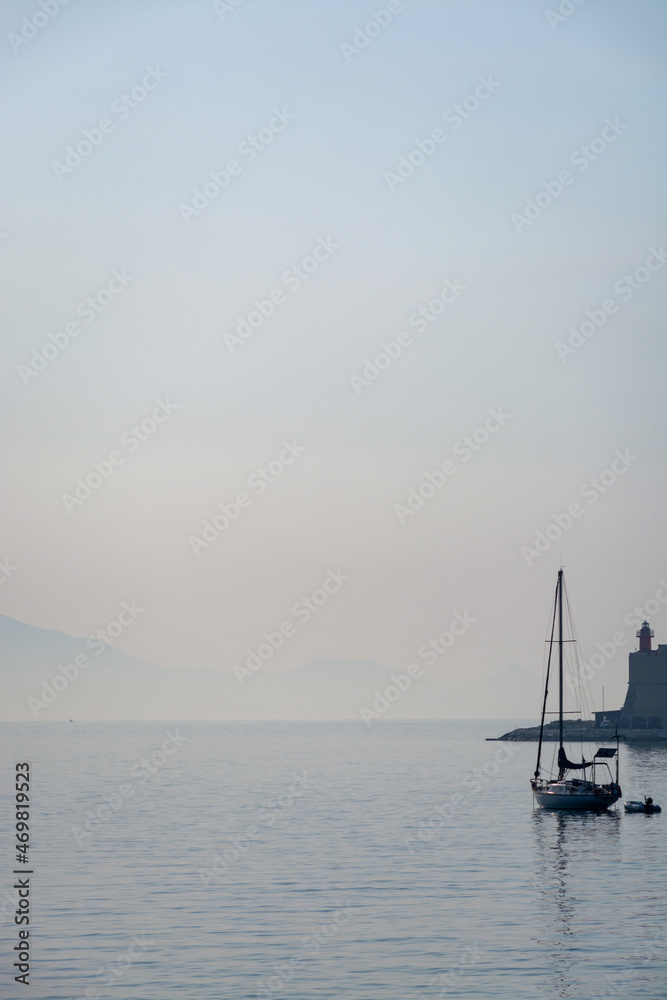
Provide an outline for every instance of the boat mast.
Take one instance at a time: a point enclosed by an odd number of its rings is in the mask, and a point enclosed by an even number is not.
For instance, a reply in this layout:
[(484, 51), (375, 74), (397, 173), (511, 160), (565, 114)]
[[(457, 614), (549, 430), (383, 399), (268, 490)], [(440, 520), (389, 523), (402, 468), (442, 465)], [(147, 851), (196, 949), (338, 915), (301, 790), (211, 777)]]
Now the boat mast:
[(535, 779), (539, 778), (540, 772), (541, 756), (546, 709), (548, 695), (550, 674), (553, 646), (553, 641), (556, 618), (556, 610), (558, 598), (558, 584), (554, 599), (553, 613), (551, 623), (551, 632), (549, 642), (549, 652), (546, 673), (544, 693), (542, 708), (536, 767), (534, 774)]
[(562, 603), (563, 571), (561, 567), (558, 574), (558, 605), (559, 627), (559, 735), (560, 749), (563, 750), (563, 610)]

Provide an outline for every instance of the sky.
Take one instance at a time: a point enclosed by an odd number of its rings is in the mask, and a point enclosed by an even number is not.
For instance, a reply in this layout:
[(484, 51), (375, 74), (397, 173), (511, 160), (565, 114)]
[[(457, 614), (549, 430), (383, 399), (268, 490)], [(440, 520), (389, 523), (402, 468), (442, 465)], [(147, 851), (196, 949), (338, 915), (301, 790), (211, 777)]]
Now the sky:
[[(539, 674), (557, 569), (563, 564), (585, 660), (620, 630), (629, 640), (592, 679), (594, 701), (621, 706), (637, 617), (649, 616), (658, 641), (667, 641), (665, 534), (664, 335), (667, 233), (664, 208), (665, 5), (657, 0), (561, 2), (393, 0), (385, 2), (102, 0), (34, 3), (6, 0), (0, 11), (4, 199), (0, 219), (0, 272), (4, 302), (2, 388), (4, 417), (0, 613), (41, 628), (87, 637), (115, 621), (114, 647), (166, 668), (233, 670), (274, 637), (266, 671), (293, 671), (314, 660), (371, 661), (397, 670), (418, 659), (427, 674), (479, 681), (512, 663)], [(432, 664), (418, 652), (459, 616), (474, 620)]]

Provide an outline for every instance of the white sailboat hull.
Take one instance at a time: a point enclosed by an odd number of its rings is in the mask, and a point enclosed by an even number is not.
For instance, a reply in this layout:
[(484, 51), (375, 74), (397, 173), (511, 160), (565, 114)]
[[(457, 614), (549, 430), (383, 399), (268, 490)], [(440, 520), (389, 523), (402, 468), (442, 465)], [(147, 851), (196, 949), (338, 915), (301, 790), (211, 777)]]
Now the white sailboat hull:
[(531, 784), (535, 801), (539, 807), (551, 809), (582, 810), (603, 810), (614, 804), (622, 795), (620, 787), (613, 785), (602, 786), (587, 782), (573, 781), (549, 782), (539, 782), (532, 780)]

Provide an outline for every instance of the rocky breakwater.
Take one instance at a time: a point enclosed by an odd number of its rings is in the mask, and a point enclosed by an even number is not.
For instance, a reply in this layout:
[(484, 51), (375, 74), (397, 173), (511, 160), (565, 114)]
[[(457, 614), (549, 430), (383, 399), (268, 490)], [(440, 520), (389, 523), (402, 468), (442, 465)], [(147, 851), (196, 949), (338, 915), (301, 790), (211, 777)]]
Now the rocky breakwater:
[[(569, 742), (575, 742), (580, 739), (588, 741), (597, 738), (593, 735), (594, 727), (593, 721), (579, 720), (564, 720), (563, 725), (565, 739)], [(540, 725), (532, 727), (516, 729), (497, 737), (487, 739), (502, 741), (538, 741), (540, 733)], [(557, 720), (544, 725), (543, 741), (557, 741), (559, 737), (559, 724)], [(598, 731), (598, 738), (603, 740), (607, 738), (607, 729)]]
[[(564, 741), (571, 742), (609, 743), (615, 740), (616, 732), (612, 726), (596, 726), (594, 720), (563, 720)], [(619, 727), (619, 738), (625, 742), (640, 743), (667, 743), (667, 731), (655, 729), (624, 729)], [(489, 737), (486, 741), (539, 741), (540, 725), (532, 727), (515, 729), (498, 737)], [(543, 741), (557, 741), (559, 737), (559, 722), (555, 720), (544, 725)]]

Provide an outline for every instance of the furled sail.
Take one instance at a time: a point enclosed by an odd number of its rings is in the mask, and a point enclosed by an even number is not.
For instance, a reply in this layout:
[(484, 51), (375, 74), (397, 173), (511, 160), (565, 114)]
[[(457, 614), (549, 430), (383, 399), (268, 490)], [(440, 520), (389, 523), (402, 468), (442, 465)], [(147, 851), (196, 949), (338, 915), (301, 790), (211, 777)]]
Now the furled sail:
[(558, 766), (560, 770), (572, 770), (583, 769), (592, 766), (592, 762), (585, 762), (584, 760), (579, 764), (569, 761), (566, 755), (565, 749), (561, 746), (558, 753)]

